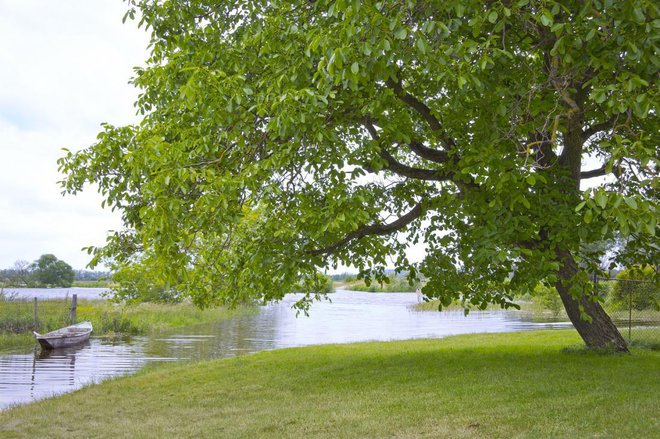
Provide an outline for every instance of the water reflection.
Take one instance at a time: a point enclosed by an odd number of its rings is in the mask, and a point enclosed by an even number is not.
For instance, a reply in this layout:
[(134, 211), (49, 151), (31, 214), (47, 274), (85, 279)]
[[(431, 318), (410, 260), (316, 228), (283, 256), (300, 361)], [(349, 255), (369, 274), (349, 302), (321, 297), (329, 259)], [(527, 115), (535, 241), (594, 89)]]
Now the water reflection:
[(257, 313), (252, 312), (212, 324), (196, 326), (150, 337), (141, 337), (111, 342), (100, 338), (92, 338), (89, 343), (77, 347), (44, 352), (36, 348), (33, 353), (0, 355), (0, 409), (73, 390), (109, 377), (130, 373), (153, 361), (193, 360), (225, 357), (278, 348), (327, 343), (344, 343), (362, 341), (441, 337), (454, 334), (481, 332), (500, 332), (568, 327), (568, 322), (535, 322), (519, 313), (503, 311), (473, 312), (466, 318), (461, 311), (435, 312), (417, 312), (412, 309), (417, 300), (415, 293), (400, 293), (378, 294), (340, 291), (332, 295), (332, 302), (317, 303), (312, 306), (309, 317), (299, 316), (290, 307), (299, 297), (295, 295), (288, 296), (280, 303), (264, 307)]

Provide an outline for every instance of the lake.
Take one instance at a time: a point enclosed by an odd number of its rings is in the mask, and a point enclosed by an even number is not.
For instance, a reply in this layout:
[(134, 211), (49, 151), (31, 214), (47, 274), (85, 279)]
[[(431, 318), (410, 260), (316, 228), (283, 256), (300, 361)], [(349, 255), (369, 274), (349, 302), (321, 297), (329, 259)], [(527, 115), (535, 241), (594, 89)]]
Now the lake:
[[(466, 318), (462, 311), (420, 312), (411, 309), (418, 301), (415, 293), (382, 293), (350, 292), (341, 290), (330, 295), (331, 300), (313, 304), (308, 318), (302, 314), (297, 317), (291, 305), (299, 299), (300, 295), (287, 295), (281, 302), (261, 307), (258, 312), (252, 312), (208, 325), (200, 325), (153, 336), (134, 337), (119, 341), (111, 341), (101, 338), (93, 338), (86, 344), (73, 348), (43, 352), (35, 345), (34, 351), (29, 353), (11, 353), (0, 355), (0, 409), (71, 391), (107, 378), (134, 372), (149, 363), (220, 358), (274, 349), (318, 344), (397, 340), (419, 338), (438, 338), (456, 334), (484, 332), (502, 332), (570, 328), (570, 322), (536, 321), (521, 313), (513, 311), (491, 311), (471, 312)], [(88, 298), (103, 291), (79, 291), (91, 289), (70, 288), (56, 296), (53, 290), (34, 290), (25, 293), (25, 298), (38, 297), (53, 298), (75, 293), (80, 298)]]
[(108, 292), (109, 288), (90, 288), (70, 287), (68, 288), (4, 288), (3, 291), (5, 295), (12, 296), (20, 299), (29, 300), (35, 297), (42, 299), (54, 299), (67, 297), (71, 298), (75, 293), (78, 299), (86, 299), (91, 300), (103, 298), (103, 293)]

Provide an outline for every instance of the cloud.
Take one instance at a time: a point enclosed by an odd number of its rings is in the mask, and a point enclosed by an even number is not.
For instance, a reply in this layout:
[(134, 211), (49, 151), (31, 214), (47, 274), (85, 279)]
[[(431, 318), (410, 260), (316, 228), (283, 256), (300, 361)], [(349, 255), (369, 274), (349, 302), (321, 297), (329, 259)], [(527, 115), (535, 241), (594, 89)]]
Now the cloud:
[(65, 2), (26, 0), (18, 1), (0, 0), (0, 59), (4, 60), (0, 68), (0, 161), (3, 165), (0, 171), (0, 267), (10, 267), (16, 259), (34, 260), (44, 253), (53, 253), (77, 268), (83, 268), (90, 258), (79, 250), (83, 246), (103, 244), (107, 231), (120, 228), (119, 215), (100, 208), (101, 197), (91, 189), (75, 197), (62, 197), (57, 182), (63, 177), (58, 173), (56, 160), (61, 156), (63, 147), (76, 150), (92, 144), (104, 121), (119, 125), (137, 122), (133, 105), (138, 93), (128, 82), (136, 65), (142, 65), (147, 57), (148, 36), (131, 21), (122, 26), (121, 19), (125, 11), (125, 3), (115, 0), (69, 0)]

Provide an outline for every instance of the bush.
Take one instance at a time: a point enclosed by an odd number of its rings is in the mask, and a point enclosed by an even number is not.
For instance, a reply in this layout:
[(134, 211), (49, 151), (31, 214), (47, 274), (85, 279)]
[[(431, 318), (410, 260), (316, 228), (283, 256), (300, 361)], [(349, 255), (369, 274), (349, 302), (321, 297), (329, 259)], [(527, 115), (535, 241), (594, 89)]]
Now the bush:
[(631, 301), (634, 310), (645, 310), (647, 309), (660, 310), (660, 289), (655, 271), (652, 266), (646, 266), (644, 267), (630, 267), (620, 272), (616, 277), (617, 280), (612, 289), (611, 302), (618, 307), (628, 307)]
[(400, 275), (398, 276), (390, 275), (387, 282), (383, 282), (382, 286), (379, 282), (372, 281), (368, 287), (363, 281), (348, 286), (347, 289), (351, 291), (376, 292), (414, 292), (423, 285), (419, 282), (410, 285), (406, 276)]
[(534, 302), (538, 303), (544, 309), (552, 312), (553, 316), (557, 317), (564, 308), (556, 288), (547, 286), (539, 283), (534, 289), (533, 295), (534, 297)]
[(179, 292), (157, 275), (157, 273), (147, 264), (142, 262), (138, 262), (131, 265), (119, 267), (112, 276), (112, 282), (110, 300), (119, 303), (123, 302), (128, 303), (154, 302), (159, 303), (180, 303), (183, 299)]
[(332, 281), (330, 277), (317, 271), (313, 276), (308, 276), (301, 279), (291, 292), (295, 293), (329, 294), (333, 292)]

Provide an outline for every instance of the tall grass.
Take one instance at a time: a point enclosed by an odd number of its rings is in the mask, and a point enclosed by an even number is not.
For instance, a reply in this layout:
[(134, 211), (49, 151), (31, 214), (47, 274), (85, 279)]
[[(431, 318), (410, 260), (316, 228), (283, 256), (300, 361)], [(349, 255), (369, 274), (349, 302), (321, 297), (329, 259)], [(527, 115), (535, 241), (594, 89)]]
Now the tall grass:
[(344, 285), (344, 289), (351, 291), (376, 292), (414, 292), (422, 285), (419, 283), (409, 284), (407, 278), (400, 276), (389, 276), (389, 282), (380, 284), (376, 282), (372, 282), (368, 287), (363, 280), (359, 280), (348, 283)]
[[(135, 335), (161, 331), (167, 329), (217, 321), (233, 316), (239, 313), (251, 312), (252, 308), (238, 308), (234, 310), (219, 308), (201, 310), (190, 303), (168, 304), (142, 303), (133, 305), (115, 304), (100, 300), (79, 300), (77, 307), (77, 321), (91, 321), (94, 328), (93, 335)], [(12, 335), (29, 334), (33, 331), (46, 332), (72, 324), (70, 315), (71, 302), (68, 298), (41, 300), (37, 301), (37, 322), (34, 321), (33, 301), (18, 300), (15, 296), (0, 293), (0, 348), (19, 343), (26, 338), (11, 337)]]
[(72, 286), (82, 288), (109, 288), (115, 284), (110, 280), (104, 279), (106, 280), (94, 280), (84, 281), (80, 280), (78, 281), (74, 281)]
[(37, 303), (38, 320), (35, 323), (34, 314), (34, 305), (32, 301), (20, 300), (14, 295), (0, 291), (0, 334), (13, 334), (30, 333), (33, 331), (47, 331), (70, 324), (70, 302), (68, 299), (62, 300), (44, 300)]

